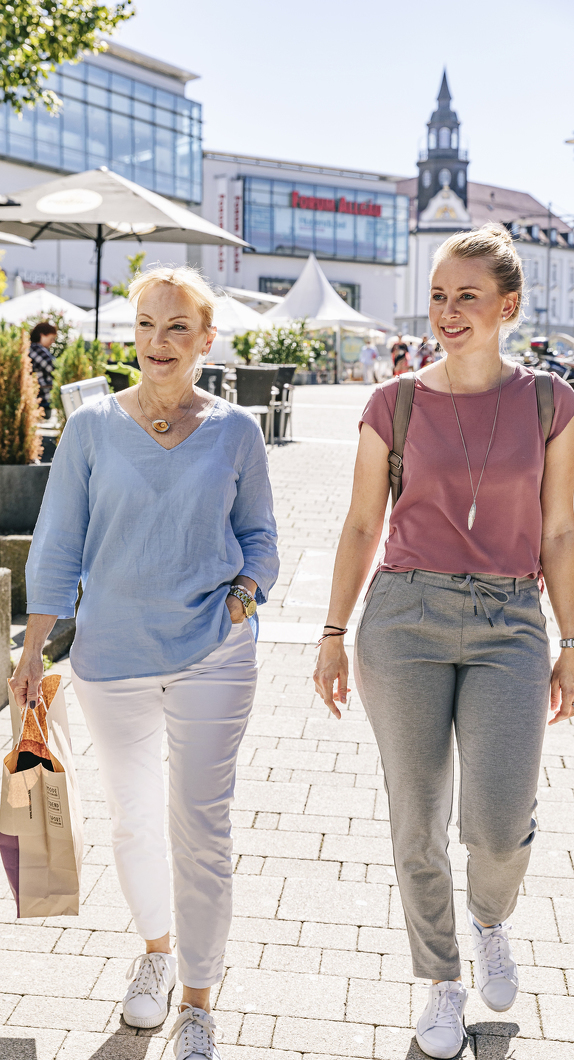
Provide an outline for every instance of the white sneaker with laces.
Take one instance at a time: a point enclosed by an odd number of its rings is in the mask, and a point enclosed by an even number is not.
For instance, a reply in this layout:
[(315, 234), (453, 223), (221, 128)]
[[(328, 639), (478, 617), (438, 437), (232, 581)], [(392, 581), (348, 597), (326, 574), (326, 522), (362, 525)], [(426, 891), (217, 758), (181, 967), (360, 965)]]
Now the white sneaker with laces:
[(467, 916), (470, 927), (474, 952), (476, 985), (483, 1002), (492, 1010), (498, 1012), (507, 1011), (515, 1001), (519, 987), (517, 966), (514, 961), (508, 935), (511, 925), (508, 921), (489, 928), (481, 928), (476, 922), (472, 913), (467, 909)]
[[(135, 958), (127, 972), (126, 979), (133, 979), (123, 1001), (123, 1014), (125, 1022), (130, 1026), (142, 1028), (153, 1028), (159, 1025), (165, 1020), (168, 1010), (168, 994), (174, 988), (176, 980), (176, 959), (173, 955), (162, 953), (147, 953)], [(136, 971), (138, 960), (139, 966)]]
[(184, 1003), (177, 1019), (169, 1035), (169, 1039), (175, 1039), (173, 1049), (176, 1060), (201, 1060), (205, 1058), (209, 1060), (222, 1060), (215, 1038), (216, 1026), (213, 1017), (202, 1009)]
[(443, 981), (429, 987), (429, 1000), (416, 1026), (416, 1039), (421, 1050), (429, 1056), (441, 1060), (452, 1060), (462, 1048), (466, 1035), (463, 1018), (464, 1010), (468, 996), (467, 991), (461, 981)]

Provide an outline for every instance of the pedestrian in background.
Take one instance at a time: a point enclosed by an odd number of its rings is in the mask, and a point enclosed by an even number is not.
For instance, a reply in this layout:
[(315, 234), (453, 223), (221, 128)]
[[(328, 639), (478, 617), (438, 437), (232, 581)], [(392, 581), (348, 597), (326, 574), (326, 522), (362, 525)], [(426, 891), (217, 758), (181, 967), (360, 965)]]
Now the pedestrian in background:
[(378, 350), (374, 344), (370, 341), (361, 348), (359, 356), (363, 371), (363, 382), (371, 385), (374, 381), (374, 367), (378, 357)]
[(24, 650), (11, 684), (19, 702), (34, 707), (42, 674), (42, 646), (57, 617), (73, 617), (79, 579), (83, 587), (71, 657), (73, 686), (88, 723), (112, 821), (112, 843), (120, 883), (146, 950), (129, 968), (130, 986), (122, 1004), (127, 1025), (150, 1029), (164, 1022), (176, 976), (176, 960), (170, 949), (170, 873), (164, 828), (163, 731), (167, 728), (169, 755), (169, 805), (179, 977), (183, 983), (183, 1005), (173, 1030), (177, 1060), (200, 1056), (218, 1060), (209, 990), (223, 977), (225, 948), (231, 919), (232, 851), (229, 810), (234, 790), (237, 755), (253, 702), (257, 673), (254, 634), (248, 618), (266, 598), (278, 574), (276, 535), (263, 434), (248, 411), (194, 387), (214, 337), (214, 295), (195, 269), (154, 268), (133, 280), (130, 297), (137, 302), (135, 333), (141, 382), (135, 387), (78, 409), (68, 420), (55, 456), (27, 564), (28, 622)]
[(32, 367), (38, 381), (41, 406), (47, 419), (51, 414), (50, 396), (53, 384), (53, 376), (54, 356), (51, 351), (51, 347), (57, 339), (57, 329), (54, 324), (49, 321), (42, 321), (34, 326), (30, 334), (30, 356)]
[[(459, 832), (468, 850), (467, 914), (473, 949), (475, 984), (484, 1003), (496, 1013), (510, 1009), (518, 992), (518, 972), (509, 943), (509, 922), (528, 864), (536, 826), (533, 817), (543, 739), (551, 694), (551, 723), (574, 716), (574, 391), (554, 374), (539, 414), (536, 378), (529, 368), (501, 357), (499, 335), (517, 325), (523, 293), (522, 267), (510, 234), (500, 226), (486, 225), (479, 230), (453, 235), (436, 251), (431, 278), (430, 321), (446, 355), (416, 376), (404, 453), (403, 489), (392, 512), (384, 557), (369, 588), (356, 635), (355, 672), (358, 689), (380, 748), (388, 797), (394, 858), (416, 976), (431, 979), (428, 1003), (417, 1023), (416, 1037), (422, 1051), (434, 1058), (454, 1058), (463, 1046), (466, 997), (455, 929), (452, 873), (447, 851), (453, 787), (453, 738), (455, 733), (460, 761)], [(315, 674), (316, 688), (336, 717), (347, 696), (348, 665), (341, 638), (374, 557), (381, 534), (389, 490), (389, 456), (393, 448), (393, 416), (400, 382), (393, 379), (376, 388), (363, 413), (352, 503), (337, 553), (330, 607)], [(542, 569), (561, 634), (561, 653), (553, 669), (537, 580)]]
[(437, 359), (434, 345), (428, 340), (428, 336), (424, 333), (418, 352), (418, 362), (417, 369), (425, 367), (433, 362)]

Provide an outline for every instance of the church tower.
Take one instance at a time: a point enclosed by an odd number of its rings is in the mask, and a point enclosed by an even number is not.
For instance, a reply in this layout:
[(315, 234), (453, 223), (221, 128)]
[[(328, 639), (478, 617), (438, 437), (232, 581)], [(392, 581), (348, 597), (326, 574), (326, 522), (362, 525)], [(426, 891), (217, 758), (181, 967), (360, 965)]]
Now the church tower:
[(451, 108), (451, 97), (445, 69), (437, 101), (438, 105), (428, 124), (427, 150), (423, 152), (417, 164), (419, 169), (418, 184), (418, 212), (419, 216), (438, 193), (447, 186), (467, 205), (467, 181), (466, 174), (468, 163), (465, 152), (460, 149), (459, 130), (460, 124), (456, 113)]

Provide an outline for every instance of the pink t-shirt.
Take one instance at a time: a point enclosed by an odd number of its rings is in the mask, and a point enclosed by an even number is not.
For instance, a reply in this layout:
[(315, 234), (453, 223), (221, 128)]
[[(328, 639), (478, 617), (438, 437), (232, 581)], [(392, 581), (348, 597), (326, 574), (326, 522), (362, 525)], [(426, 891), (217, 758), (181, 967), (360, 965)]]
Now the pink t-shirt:
[[(496, 430), (476, 502), (477, 512), (473, 528), (469, 532), (467, 522), (472, 496), (466, 459), (450, 395), (430, 389), (417, 379), (410, 422), (404, 452), (403, 491), (390, 517), (390, 529), (380, 569), (396, 571), (419, 569), (447, 573), (482, 573), (513, 577), (535, 576), (539, 573), (542, 520), (540, 492), (544, 466), (545, 444), (538, 416), (534, 373), (518, 364), (510, 378), (503, 384)], [(492, 427), (499, 387), (483, 393), (454, 395), (470, 461), (474, 485), (476, 489)], [(392, 379), (378, 386), (368, 402), (360, 422), (370, 424), (391, 451), (393, 440), (392, 422), (399, 379)], [(549, 441), (558, 436), (574, 416), (574, 390), (553, 373), (555, 412)]]

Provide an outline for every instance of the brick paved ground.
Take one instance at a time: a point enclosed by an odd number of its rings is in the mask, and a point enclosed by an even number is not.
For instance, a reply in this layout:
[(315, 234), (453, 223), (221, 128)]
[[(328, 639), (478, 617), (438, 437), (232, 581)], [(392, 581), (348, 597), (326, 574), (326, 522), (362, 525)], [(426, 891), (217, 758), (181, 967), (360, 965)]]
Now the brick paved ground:
[[(356, 694), (338, 724), (313, 694), (311, 675), (315, 651), (296, 632), (323, 620), (324, 570), (338, 537), (349, 495), (357, 417), (368, 388), (350, 387), (308, 388), (297, 393), (296, 444), (270, 453), (281, 539), (283, 568), (270, 604), (263, 613), (259, 684), (254, 712), (241, 751), (237, 795), (233, 812), (236, 856), (235, 911), (224, 980), (216, 997), (216, 1016), (223, 1033), (222, 1060), (342, 1060), (349, 1057), (391, 1060), (421, 1060), (412, 1029), (425, 1000), (425, 985), (413, 980), (390, 846), (387, 804), (373, 738)], [(175, 990), (169, 1019), (157, 1032), (134, 1032), (121, 1022), (119, 1011), (128, 961), (142, 949), (111, 865), (109, 823), (88, 736), (69, 684), (69, 663), (58, 664), (66, 685), (85, 816), (86, 853), (80, 917), (15, 922), (13, 903), (2, 876), (0, 891), (0, 1058), (19, 1060), (153, 1060), (173, 1054), (166, 1040), (179, 996)], [(496, 1019), (472, 990), (466, 1016), (471, 1038), (463, 1057), (484, 1060), (571, 1060), (574, 1055), (574, 727), (563, 723), (548, 732), (540, 781), (539, 836), (513, 922), (523, 990), (513, 1010)], [(464, 917), (464, 853), (453, 829), (451, 850), (466, 984), (473, 984), (469, 942)], [(7, 711), (0, 714), (0, 744), (10, 744)]]

